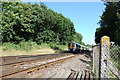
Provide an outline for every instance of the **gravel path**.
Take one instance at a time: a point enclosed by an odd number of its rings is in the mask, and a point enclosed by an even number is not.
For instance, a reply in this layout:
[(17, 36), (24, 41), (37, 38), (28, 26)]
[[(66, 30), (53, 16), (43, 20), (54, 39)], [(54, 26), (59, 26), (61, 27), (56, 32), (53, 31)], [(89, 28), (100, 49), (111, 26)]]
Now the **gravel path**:
[(51, 66), (48, 68), (43, 69), (36, 73), (31, 75), (29, 75), (26, 77), (33, 78), (66, 78), (70, 75), (71, 71), (81, 71), (82, 69), (86, 69), (86, 64), (88, 60), (88, 59), (84, 54), (80, 54), (75, 57), (68, 59), (65, 61), (59, 64), (54, 64), (54, 66)]

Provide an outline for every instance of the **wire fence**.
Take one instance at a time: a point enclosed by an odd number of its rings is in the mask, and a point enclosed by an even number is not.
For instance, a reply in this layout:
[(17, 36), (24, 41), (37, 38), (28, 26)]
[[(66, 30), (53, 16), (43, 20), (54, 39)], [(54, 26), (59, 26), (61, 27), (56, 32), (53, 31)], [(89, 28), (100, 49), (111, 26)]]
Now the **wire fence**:
[(120, 46), (109, 43), (110, 44), (112, 45), (109, 46), (104, 43), (99, 43), (101, 44), (98, 44), (94, 46), (93, 47), (93, 72), (96, 76), (96, 78), (113, 78), (120, 79)]
[(110, 48), (110, 61), (116, 66), (119, 71), (120, 69), (120, 63), (119, 65), (120, 61), (120, 47), (117, 45), (111, 45)]

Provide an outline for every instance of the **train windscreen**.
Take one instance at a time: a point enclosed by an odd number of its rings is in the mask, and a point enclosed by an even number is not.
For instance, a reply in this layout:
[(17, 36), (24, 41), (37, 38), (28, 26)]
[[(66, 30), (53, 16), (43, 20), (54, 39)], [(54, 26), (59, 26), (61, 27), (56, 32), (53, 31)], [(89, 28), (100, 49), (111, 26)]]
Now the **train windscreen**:
[(72, 47), (75, 47), (75, 43), (72, 43)]

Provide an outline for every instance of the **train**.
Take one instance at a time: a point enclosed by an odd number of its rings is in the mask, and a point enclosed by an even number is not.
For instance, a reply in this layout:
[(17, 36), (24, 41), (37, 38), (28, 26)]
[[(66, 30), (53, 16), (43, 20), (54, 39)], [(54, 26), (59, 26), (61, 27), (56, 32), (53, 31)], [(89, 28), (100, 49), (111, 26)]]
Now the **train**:
[(77, 52), (75, 51), (80, 52), (84, 50), (88, 50), (89, 48), (85, 46), (80, 44), (73, 41), (69, 41), (68, 44), (68, 51), (73, 52)]

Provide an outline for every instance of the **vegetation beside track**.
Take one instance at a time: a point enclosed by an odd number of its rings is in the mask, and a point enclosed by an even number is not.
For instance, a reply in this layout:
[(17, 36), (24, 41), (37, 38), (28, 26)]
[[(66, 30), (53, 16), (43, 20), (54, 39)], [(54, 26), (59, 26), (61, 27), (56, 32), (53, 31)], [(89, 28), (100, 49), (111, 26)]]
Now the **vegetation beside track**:
[(82, 42), (82, 38), (83, 38), (82, 34), (75, 31), (74, 25), (72, 21), (71, 20), (60, 13), (58, 13), (49, 8), (43, 3), (36, 3), (32, 4), (30, 3), (12, 2), (0, 2), (2, 18), (1, 24), (1, 28), (2, 32), (1, 31), (2, 36), (0, 36), (2, 40), (3, 43), (2, 50), (3, 48), (2, 53), (4, 53), (0, 56), (6, 56), (21, 55), (25, 55), (47, 53), (53, 53), (58, 52), (62, 50), (67, 48), (66, 44), (67, 46), (68, 41), (74, 41), (81, 44), (84, 44), (84, 42)]
[(47, 43), (51, 43), (51, 42), (55, 43), (59, 43), (61, 45), (66, 45), (68, 41), (75, 41), (78, 43), (84, 44), (82, 41), (83, 36), (82, 35), (82, 34), (75, 31), (74, 25), (72, 21), (71, 20), (60, 13), (58, 13), (54, 11), (53, 10), (48, 8), (44, 3), (33, 3), (35, 4), (30, 3), (12, 2), (0, 2), (1, 12), (0, 10), (2, 16), (0, 22), (1, 20), (1, 32), (2, 36), (0, 36), (3, 42), (3, 43), (8, 42), (10, 42), (18, 44), (22, 41), (32, 41), (37, 43), (38, 44)]
[(48, 43), (43, 43), (39, 45), (35, 42), (27, 41), (26, 43), (25, 41), (23, 42), (23, 41), (18, 44), (7, 42), (9, 43), (3, 43), (2, 48), (2, 53), (4, 53), (0, 56), (8, 56), (23, 55), (30, 55), (41, 54), (45, 54), (54, 53), (66, 50), (67, 49), (67, 45), (60, 45), (55, 43), (51, 43), (47, 44)]

